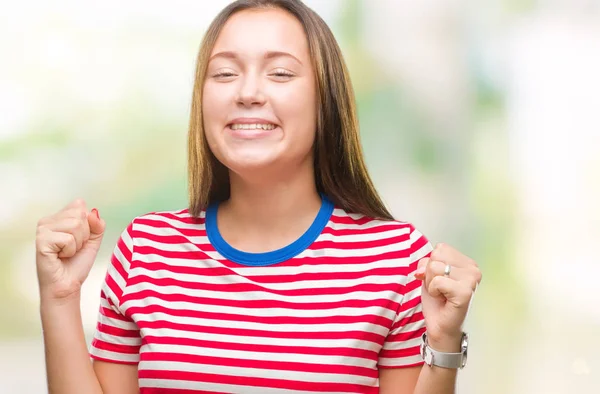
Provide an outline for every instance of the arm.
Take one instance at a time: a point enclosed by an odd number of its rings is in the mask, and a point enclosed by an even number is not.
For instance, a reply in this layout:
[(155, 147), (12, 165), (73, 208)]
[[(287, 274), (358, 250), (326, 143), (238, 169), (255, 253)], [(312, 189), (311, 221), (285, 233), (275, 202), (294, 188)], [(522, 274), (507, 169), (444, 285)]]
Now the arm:
[[(80, 310), (80, 290), (94, 262), (104, 234), (105, 224), (95, 209), (89, 212), (83, 200), (77, 199), (62, 210), (53, 215), (39, 219), (36, 236), (36, 266), (39, 286), (40, 302), (40, 315), (42, 323), (48, 388), (50, 394), (138, 394), (137, 379), (137, 369), (135, 365), (119, 365), (112, 363), (92, 363), (86, 345)], [(139, 338), (130, 339), (137, 345)], [(128, 324), (136, 329), (134, 322)], [(99, 327), (105, 326), (101, 321)]]
[[(430, 246), (426, 239), (417, 230), (410, 235), (413, 239), (412, 264), (418, 261), (418, 267), (414, 274), (415, 279), (423, 283), (419, 286), (413, 281), (408, 283), (405, 298), (389, 336), (380, 355), (380, 394), (455, 394), (457, 370), (425, 365), (405, 368), (388, 368), (414, 365), (415, 361), (408, 362), (409, 356), (415, 354), (412, 350), (417, 347), (417, 335), (420, 336), (423, 322), (427, 328), (429, 346), (438, 351), (452, 353), (460, 352), (463, 324), (474, 292), (482, 277), (480, 270), (474, 261), (448, 245), (439, 244), (429, 254)], [(446, 275), (446, 265), (450, 266), (450, 273)]]
[(80, 311), (79, 294), (68, 300), (57, 302), (42, 296), (40, 309), (44, 337), (46, 366), (49, 394), (139, 394), (137, 375), (137, 366), (99, 361), (91, 362), (85, 340)]
[(45, 349), (45, 357), (49, 394), (103, 394), (100, 383), (93, 370), (86, 346), (81, 317), (79, 299), (78, 295), (68, 300), (56, 302), (42, 295), (40, 312), (41, 316)]
[[(423, 365), (414, 367), (389, 369), (391, 368), (383, 368), (379, 370), (380, 388), (380, 394), (455, 394), (457, 371), (456, 369), (450, 369), (433, 366)], [(447, 352), (460, 352), (460, 338), (455, 340), (435, 342), (430, 341), (430, 346), (437, 350)]]

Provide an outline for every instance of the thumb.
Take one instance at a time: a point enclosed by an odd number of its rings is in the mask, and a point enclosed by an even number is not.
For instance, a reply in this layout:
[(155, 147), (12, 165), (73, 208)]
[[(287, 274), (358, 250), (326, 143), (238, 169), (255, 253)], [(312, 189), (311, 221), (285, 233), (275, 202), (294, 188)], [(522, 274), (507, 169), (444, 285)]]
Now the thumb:
[(94, 207), (88, 215), (88, 222), (90, 229), (90, 240), (101, 240), (103, 236), (106, 226), (106, 224), (104, 220), (100, 218), (98, 210)]

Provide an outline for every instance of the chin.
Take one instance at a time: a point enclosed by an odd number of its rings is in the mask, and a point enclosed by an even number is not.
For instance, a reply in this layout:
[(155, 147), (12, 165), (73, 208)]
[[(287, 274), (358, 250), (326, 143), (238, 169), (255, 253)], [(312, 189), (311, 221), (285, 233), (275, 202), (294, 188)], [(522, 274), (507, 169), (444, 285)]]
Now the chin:
[(222, 163), (229, 169), (241, 175), (244, 174), (256, 175), (255, 172), (269, 169), (270, 168), (276, 166), (277, 162), (277, 158), (271, 155), (263, 153), (264, 154), (240, 155), (231, 155)]

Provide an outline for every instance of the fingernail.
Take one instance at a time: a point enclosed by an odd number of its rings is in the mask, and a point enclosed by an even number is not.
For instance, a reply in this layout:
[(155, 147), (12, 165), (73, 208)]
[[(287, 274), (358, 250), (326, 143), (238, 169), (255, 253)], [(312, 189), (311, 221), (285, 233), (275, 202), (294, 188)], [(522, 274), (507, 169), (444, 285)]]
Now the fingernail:
[(95, 214), (98, 219), (100, 219), (99, 213), (97, 209), (95, 208), (94, 208), (90, 211), (94, 214)]
[(420, 267), (415, 271), (415, 275), (423, 275), (425, 273), (426, 269), (426, 267)]

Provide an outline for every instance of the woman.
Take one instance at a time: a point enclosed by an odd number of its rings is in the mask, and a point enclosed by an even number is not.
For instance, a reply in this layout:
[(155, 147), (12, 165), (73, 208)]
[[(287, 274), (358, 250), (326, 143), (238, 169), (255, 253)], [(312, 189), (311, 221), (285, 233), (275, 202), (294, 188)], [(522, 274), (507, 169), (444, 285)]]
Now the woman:
[[(433, 246), (410, 224), (393, 220), (374, 189), (363, 162), (352, 90), (339, 48), (325, 22), (298, 0), (239, 0), (223, 10), (209, 28), (199, 52), (189, 134), (189, 209), (152, 213), (135, 218), (123, 232), (115, 248), (102, 290), (98, 326), (89, 354), (84, 339), (79, 308), (79, 292), (99, 249), (106, 224), (94, 208), (89, 213), (84, 201), (77, 200), (58, 213), (39, 221), (37, 236), (37, 264), (50, 394), (89, 393), (120, 394), (237, 392), (242, 393), (453, 393), (457, 368), (464, 366), (464, 337), (461, 328), (473, 293), (482, 276), (475, 263), (448, 245)], [(423, 358), (420, 352), (421, 342), (427, 339)]]

